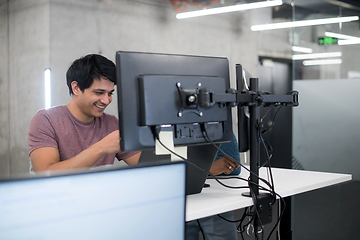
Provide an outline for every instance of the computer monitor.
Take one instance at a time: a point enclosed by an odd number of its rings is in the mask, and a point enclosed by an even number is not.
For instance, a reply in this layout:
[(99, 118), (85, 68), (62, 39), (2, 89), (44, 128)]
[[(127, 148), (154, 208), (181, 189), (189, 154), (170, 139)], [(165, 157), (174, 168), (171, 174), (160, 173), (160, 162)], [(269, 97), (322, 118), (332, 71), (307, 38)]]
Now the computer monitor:
[(223, 103), (215, 103), (210, 94), (206, 96), (206, 92), (224, 93), (230, 88), (229, 69), (228, 59), (220, 57), (209, 57), (184, 55), (132, 52), (118, 51), (116, 55), (116, 61), (120, 138), (121, 136), (120, 146), (123, 151), (140, 150), (154, 147), (155, 143), (151, 128), (155, 126), (165, 126), (173, 132), (174, 146), (185, 146), (208, 143), (203, 135), (200, 123), (207, 123), (207, 132), (211, 140), (218, 143), (232, 140), (232, 127), (231, 108)]
[(184, 240), (185, 232), (185, 162), (174, 162), (176, 163), (156, 164), (151, 166), (108, 169), (54, 176), (0, 181), (0, 239), (116, 239), (173, 239)]

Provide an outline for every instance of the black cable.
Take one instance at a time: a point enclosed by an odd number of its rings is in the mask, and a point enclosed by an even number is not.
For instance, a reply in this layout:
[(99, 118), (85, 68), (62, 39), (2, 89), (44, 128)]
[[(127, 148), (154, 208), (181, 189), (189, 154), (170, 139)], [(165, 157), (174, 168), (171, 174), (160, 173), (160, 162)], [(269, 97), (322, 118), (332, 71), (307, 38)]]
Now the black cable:
[(261, 119), (260, 121), (263, 122), (263, 121), (267, 115), (272, 109), (276, 108), (276, 106), (272, 106), (274, 107), (269, 108), (262, 118)]
[[(257, 186), (260, 187), (260, 185), (250, 181), (243, 178), (232, 176), (224, 177), (220, 177), (220, 178), (205, 170), (198, 166), (190, 160), (187, 159), (176, 153), (164, 145), (160, 140), (158, 136), (158, 133), (161, 131), (153, 131), (153, 133), (156, 132), (158, 132), (157, 133), (156, 137), (159, 142), (166, 150), (187, 162), (191, 164), (200, 170), (208, 174), (214, 178), (219, 184), (225, 187), (234, 189), (247, 188), (249, 187), (241, 186), (230, 186), (225, 184), (218, 180), (221, 179), (228, 179), (235, 178), (246, 181), (249, 183)], [(273, 188), (272, 187), (269, 182), (261, 178), (257, 175), (254, 172), (253, 174), (257, 176), (259, 180), (263, 181), (269, 188)], [(236, 161), (235, 159), (234, 159), (224, 152), (219, 148), (212, 142), (214, 145), (214, 146), (218, 148), (218, 150), (221, 150), (223, 154)], [(253, 171), (248, 170), (251, 172)]]
[[(171, 153), (184, 160), (191, 164), (200, 170), (210, 175), (221, 185), (225, 187), (234, 189), (245, 188), (250, 188), (250, 191), (251, 195), (254, 195), (251, 188), (249, 187), (251, 183), (252, 184), (256, 186), (261, 190), (267, 191), (277, 195), (284, 203), (284, 207), (282, 212), (277, 222), (268, 238), (269, 239), (271, 235), (276, 228), (276, 227), (279, 223), (282, 216), (284, 212), (285, 206), (285, 202), (281, 196), (275, 192), (272, 186), (269, 182), (264, 179), (260, 178), (259, 176), (248, 169), (240, 163), (240, 167), (241, 166), (258, 177), (259, 181), (260, 180), (267, 185), (271, 189), (268, 189), (256, 183), (250, 181), (243, 178), (233, 176), (227, 177), (223, 177), (219, 178), (207, 171), (198, 166), (190, 160), (186, 159), (178, 154), (171, 150), (162, 143), (159, 138), (159, 133), (162, 127), (158, 126), (153, 126), (151, 129), (155, 139), (157, 139), (161, 145)], [(229, 186), (218, 180), (221, 179), (232, 179), (230, 178), (235, 178), (243, 180), (248, 182), (249, 186), (248, 187), (242, 186), (234, 187), (236, 186)], [(206, 127), (202, 134), (206, 133), (205, 134), (204, 138), (208, 140), (220, 151), (226, 156), (235, 161), (237, 161), (236, 160), (223, 151), (214, 143), (210, 139), (207, 134)], [(261, 223), (261, 220), (258, 212), (256, 208), (257, 199), (253, 197), (254, 208), (255, 210), (254, 211), (257, 215)], [(246, 224), (245, 223), (244, 227), (249, 225), (255, 219), (255, 215), (252, 215), (252, 219)], [(258, 238), (255, 228), (254, 230), (255, 234), (255, 238), (257, 239)], [(261, 225), (262, 229), (262, 233), (264, 231), (263, 228), (262, 223)], [(242, 232), (240, 232), (241, 234), (242, 236)]]
[(271, 159), (273, 155), (272, 152), (273, 154), (273, 149), (271, 145), (264, 139), (262, 137), (262, 140), (261, 140), (264, 145), (264, 150), (267, 157), (267, 161), (266, 161), (258, 168), (262, 168), (263, 167), (268, 163), (269, 159)]
[[(244, 220), (246, 216), (246, 211), (244, 211), (243, 215), (242, 216), (239, 220), (231, 220), (227, 219), (219, 214), (217, 214), (217, 216), (228, 222), (233, 223), (235, 223), (240, 222)], [(246, 210), (247, 208), (246, 206), (245, 210)]]
[(200, 223), (199, 219), (196, 220), (199, 227), (199, 228), (204, 240), (206, 240), (205, 235)]
[[(282, 197), (277, 193), (275, 193), (279, 198), (279, 200), (281, 200), (283, 204), (283, 208), (279, 217), (278, 217), (277, 221), (272, 229), (269, 234), (267, 238), (267, 240), (271, 240), (270, 239), (275, 230), (278, 226), (283, 216), (285, 211), (286, 205), (285, 199)], [(268, 191), (270, 190), (263, 188), (262, 188), (259, 190)]]
[[(252, 223), (254, 219), (254, 215), (252, 213), (251, 215), (251, 210), (253, 207), (254, 206), (247, 208), (245, 208), (243, 216), (245, 217), (239, 222), (238, 228), (237, 226), (237, 230), (241, 235), (242, 239), (244, 239), (243, 232), (245, 232), (247, 227)], [(242, 226), (243, 222), (244, 221), (246, 216), (247, 216), (251, 217), (249, 221), (245, 224), (243, 225), (245, 226)], [(249, 213), (246, 212), (249, 211)], [(239, 229), (240, 227), (240, 231)]]
[[(277, 220), (277, 221), (272, 229), (269, 234), (267, 240), (271, 240), (270, 239), (275, 230), (278, 226), (284, 214), (286, 206), (286, 203), (283, 197), (282, 198), (279, 194), (275, 193), (279, 198), (279, 199), (283, 204), (283, 208), (280, 215)], [(238, 231), (242, 236), (242, 234), (245, 230), (246, 227), (253, 222), (254, 218), (254, 215), (251, 215), (252, 217), (248, 223), (243, 226), (243, 229), (241, 229), (241, 225), (238, 226), (239, 229), (239, 226), (242, 231)], [(270, 192), (270, 190), (262, 187), (258, 188), (261, 190)], [(253, 205), (250, 209), (251, 212), (251, 210), (254, 206)], [(242, 222), (239, 223), (242, 224)], [(245, 210), (246, 212), (246, 209)], [(243, 239), (243, 236), (242, 237)]]
[[(239, 224), (237, 228), (237, 231), (241, 233), (242, 236), (242, 234), (245, 230), (241, 228), (242, 226), (243, 221), (244, 221), (246, 216), (252, 216), (248, 214), (247, 215), (248, 208), (250, 213), (250, 211), (251, 207), (250, 210), (247, 206), (244, 210), (243, 216), (242, 217), (239, 222)], [(239, 229), (240, 227), (240, 231)]]
[[(208, 137), (206, 129), (204, 125), (203, 126), (204, 122), (201, 126), (203, 128), (203, 132), (204, 138), (208, 141), (213, 144), (213, 146), (217, 148), (218, 150), (219, 151), (226, 156), (236, 162), (238, 161), (226, 153), (221, 149)], [(241, 167), (248, 171), (248, 172), (253, 174), (254, 175), (261, 181), (267, 185), (271, 188), (271, 186), (269, 182), (264, 179), (259, 177), (258, 174), (255, 173), (243, 165), (244, 164), (239, 163)], [(247, 179), (246, 181), (248, 181)]]
[[(284, 200), (280, 195), (275, 192), (274, 187), (274, 183), (271, 169), (270, 160), (271, 159), (268, 160), (269, 164), (269, 169), (271, 181), (271, 184), (267, 184), (271, 189), (271, 191), (262, 187), (260, 187), (260, 185), (253, 183), (251, 184), (257, 185), (262, 190), (268, 191), (271, 192), (274, 199), (272, 203), (273, 204), (274, 204), (276, 200), (276, 196), (280, 196), (279, 197), (284, 204), (284, 206), (283, 210), (278, 219), (277, 222), (272, 230), (269, 235), (267, 239), (270, 239), (271, 236), (278, 225), (283, 215), (286, 205)], [(206, 137), (207, 141), (210, 141), (214, 146), (218, 148), (218, 150), (228, 157), (234, 160), (236, 160), (231, 157), (214, 144), (208, 136), (206, 130), (205, 126), (204, 128)], [(259, 134), (261, 137), (261, 141), (264, 143), (265, 142), (260, 131)], [(254, 198), (253, 197), (253, 199), (255, 212), (257, 212), (256, 205), (255, 206), (256, 200), (254, 202)], [(264, 180), (258, 176), (257, 176), (259, 180), (263, 181), (265, 183), (269, 183), (265, 180)], [(264, 230), (262, 224), (261, 223), (262, 230), (264, 234)], [(256, 239), (257, 237), (255, 228), (254, 230), (255, 233)], [(257, 214), (260, 221), (261, 222), (261, 220), (258, 213)], [(250, 172), (252, 172), (245, 167), (244, 168)], [(280, 107), (277, 111), (276, 113), (282, 108)], [(265, 149), (267, 150), (266, 146), (264, 144)], [(249, 186), (251, 192), (253, 191), (252, 190)], [(276, 116), (276, 114), (275, 113), (274, 120)], [(249, 179), (247, 183), (250, 183)], [(271, 158), (269, 154), (267, 155)], [(243, 167), (242, 163), (240, 165)], [(262, 238), (263, 236), (264, 235), (262, 233)], [(256, 175), (255, 173), (252, 174)], [(247, 223), (250, 224), (250, 223), (251, 222)]]
[[(258, 229), (255, 228), (257, 226), (255, 225), (259, 225), (261, 227), (262, 239), (263, 239), (264, 228), (262, 223), (260, 215), (257, 208), (257, 197), (254, 192), (252, 188), (250, 188), (250, 194), (251, 194), (253, 199), (256, 199), (256, 205), (254, 202), (254, 211), (256, 215), (255, 215), (257, 218), (259, 224), (254, 224), (254, 231), (256, 239), (257, 238), (258, 238), (257, 234)], [(254, 223), (255, 223), (256, 218), (254, 216)]]
[[(253, 191), (252, 187), (249, 185), (256, 185), (258, 184), (251, 183), (249, 179), (248, 183), (250, 191), (250, 194), (252, 198), (254, 205), (254, 212), (256, 215), (259, 222), (260, 226), (262, 230), (262, 239), (264, 235), (264, 231), (263, 224), (262, 224), (260, 215), (257, 209), (257, 197)], [(205, 139), (209, 142), (210, 142), (220, 150), (224, 155), (228, 156), (232, 159), (235, 160), (219, 148), (212, 142), (207, 133), (206, 126), (205, 128), (205, 123), (202, 123), (201, 126), (202, 131)], [(254, 228), (255, 238), (258, 239), (257, 233), (257, 229)], [(273, 195), (274, 193), (274, 189), (272, 186), (268, 186), (272, 189)], [(260, 178), (257, 174), (253, 173), (259, 180)], [(253, 171), (247, 170), (251, 172)]]
[[(250, 186), (251, 184), (256, 185), (258, 185), (248, 181), (251, 197), (252, 197), (254, 205), (254, 211), (256, 214), (259, 220), (262, 231), (262, 239), (264, 235), (264, 229), (261, 220), (260, 216), (257, 210), (257, 199), (253, 191), (253, 190)], [(205, 124), (204, 125), (200, 127), (202, 128), (204, 137), (207, 141), (209, 141), (215, 146), (225, 155), (229, 157), (234, 160), (234, 159), (227, 154), (214, 144), (208, 136), (206, 129)], [(271, 192), (274, 199), (272, 203), (273, 204), (275, 203), (276, 199), (274, 187), (273, 182), (272, 174), (271, 174), (272, 184), (266, 184), (271, 188)], [(258, 179), (264, 181), (262, 182), (267, 182), (267, 181), (260, 178), (257, 174), (253, 173)], [(258, 229), (254, 230), (256, 239), (258, 238), (256, 230)], [(259, 130), (259, 135), (261, 134)], [(253, 172), (249, 170), (247, 170), (250, 172)], [(271, 173), (271, 168), (270, 167), (270, 171)]]
[[(246, 181), (246, 182), (250, 183), (259, 187), (263, 190), (269, 191), (269, 192), (271, 191), (261, 186), (260, 185), (243, 178), (235, 176), (230, 176), (220, 177), (216, 176), (209, 172), (205, 170), (198, 166), (190, 160), (185, 158), (180, 155), (179, 155), (170, 149), (168, 148), (158, 139), (159, 143), (167, 150), (171, 153), (175, 155), (185, 161), (191, 164), (200, 170), (208, 174), (221, 185), (225, 187), (235, 189), (248, 188), (248, 186), (230, 186), (225, 184), (218, 180), (221, 179), (232, 179), (234, 178)], [(269, 186), (270, 188), (272, 187), (270, 186)], [(266, 182), (265, 179), (264, 181)]]
[[(239, 164), (251, 173), (252, 173), (260, 180), (269, 186), (269, 187), (272, 191), (272, 195), (274, 199), (272, 204), (274, 204), (276, 199), (275, 194), (274, 186), (273, 182), (272, 173), (271, 174), (272, 184), (271, 184), (267, 181), (262, 178), (261, 178), (256, 174), (242, 165), (240, 162)], [(236, 161), (235, 159), (230, 156), (221, 149), (214, 143), (212, 141), (209, 137), (206, 130), (205, 123), (202, 123), (201, 127), (204, 137), (207, 141), (212, 143), (215, 147), (225, 155), (230, 158), (234, 161)], [(247, 180), (249, 184), (249, 189), (250, 187), (250, 182), (251, 181)], [(260, 132), (259, 130), (259, 134), (261, 134)], [(271, 168), (270, 166), (270, 170), (271, 172)], [(253, 201), (255, 202), (254, 199)], [(253, 182), (252, 184), (254, 184)], [(256, 183), (255, 185), (257, 185)]]
[(268, 167), (269, 172), (270, 176), (270, 182), (273, 195), (273, 200), (272, 204), (274, 204), (276, 200), (275, 192), (274, 187), (275, 189), (274, 183), (271, 167), (271, 157), (269, 155), (266, 145), (264, 144), (264, 140), (262, 135), (259, 131), (259, 138), (260, 138), (266, 152)]
[[(246, 188), (248, 187), (242, 186), (230, 186), (225, 184), (218, 180), (218, 177), (217, 177), (211, 173), (198, 166), (190, 160), (185, 158), (178, 154), (173, 151), (167, 147), (158, 139), (157, 139), (162, 146), (168, 151), (173, 154), (185, 161), (189, 163), (200, 170), (208, 174), (214, 178), (219, 184), (225, 187), (235, 189)], [(241, 178), (240, 178), (238, 179), (245, 180)], [(247, 181), (246, 179), (245, 181)]]
[(240, 234), (242, 238), (242, 240), (245, 240), (243, 234), (243, 232), (240, 232)]
[(266, 239), (269, 240), (270, 240), (270, 238), (273, 233), (278, 226), (280, 222), (280, 221), (282, 218), (285, 211), (286, 206), (286, 202), (285, 202), (284, 198), (283, 198), (279, 195), (277, 194), (282, 202), (283, 202), (284, 205), (282, 210), (280, 216), (279, 216), (277, 221), (273, 228), (269, 234), (268, 238)]
[[(267, 160), (260, 168), (268, 164), (268, 168), (270, 176), (272, 189), (273, 191), (273, 193), (275, 193), (274, 188), (274, 183), (271, 168), (271, 163), (272, 153), (270, 155), (268, 147), (270, 146), (271, 148), (270, 144), (269, 144), (264, 140), (263, 135), (264, 134), (272, 127), (274, 126), (276, 116), (282, 107), (283, 106), (280, 106), (275, 113), (273, 119), (272, 123), (267, 129), (263, 131), (259, 131), (259, 136), (258, 136), (262, 143), (265, 151), (265, 153)], [(273, 108), (269, 109), (265, 115), (261, 120), (262, 122), (263, 120), (267, 114), (267, 113)], [(272, 204), (274, 204), (276, 200), (276, 198), (275, 196)], [(270, 150), (272, 151), (272, 149)]]
[(270, 126), (261, 133), (264, 134), (271, 129), (274, 125), (276, 116), (279, 111), (283, 106), (280, 106), (277, 110), (274, 115), (273, 120)]

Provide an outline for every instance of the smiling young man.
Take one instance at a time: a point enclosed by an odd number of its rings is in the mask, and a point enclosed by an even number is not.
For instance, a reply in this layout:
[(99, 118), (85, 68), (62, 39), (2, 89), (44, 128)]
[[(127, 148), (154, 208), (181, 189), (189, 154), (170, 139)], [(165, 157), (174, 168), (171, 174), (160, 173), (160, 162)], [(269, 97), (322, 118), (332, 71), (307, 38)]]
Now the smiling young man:
[(124, 160), (128, 164), (137, 164), (141, 152), (122, 152), (120, 148), (118, 124), (118, 119), (114, 116), (103, 112), (111, 102), (116, 80), (116, 72), (114, 63), (100, 55), (92, 54), (75, 60), (68, 70), (66, 75), (69, 92), (72, 97), (70, 101), (67, 105), (58, 106), (48, 109), (39, 110), (30, 121), (28, 133), (28, 140), (29, 154), (34, 171), (59, 170), (81, 168), (88, 168), (106, 165), (113, 164), (115, 157), (120, 160)]

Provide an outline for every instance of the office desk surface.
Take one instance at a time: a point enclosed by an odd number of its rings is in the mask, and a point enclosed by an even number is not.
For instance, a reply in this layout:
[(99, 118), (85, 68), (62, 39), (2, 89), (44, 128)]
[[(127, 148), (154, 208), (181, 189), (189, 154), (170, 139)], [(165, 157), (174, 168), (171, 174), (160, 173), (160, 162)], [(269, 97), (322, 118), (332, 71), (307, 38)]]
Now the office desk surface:
[[(205, 182), (211, 186), (203, 189), (201, 193), (187, 196), (186, 203), (186, 221), (189, 221), (217, 214), (250, 206), (253, 204), (251, 197), (243, 197), (241, 193), (250, 191), (247, 189), (234, 189), (226, 188), (213, 179), (209, 179)], [(298, 170), (272, 168), (275, 190), (281, 197), (286, 197), (313, 190), (333, 185), (351, 180), (352, 176), (349, 174), (344, 174), (317, 172)], [(247, 182), (239, 179), (228, 179), (220, 181), (231, 186), (247, 186)], [(263, 178), (268, 181), (267, 168), (262, 168), (259, 172), (261, 178)], [(248, 180), (249, 173), (243, 168), (239, 176)]]

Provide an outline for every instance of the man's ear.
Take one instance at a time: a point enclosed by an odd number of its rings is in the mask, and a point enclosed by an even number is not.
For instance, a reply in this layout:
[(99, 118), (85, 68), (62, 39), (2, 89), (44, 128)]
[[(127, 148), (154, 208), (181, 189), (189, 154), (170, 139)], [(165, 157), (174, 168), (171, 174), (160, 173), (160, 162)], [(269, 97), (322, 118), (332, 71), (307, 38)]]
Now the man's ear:
[(75, 81), (71, 82), (71, 84), (72, 90), (74, 95), (78, 95), (81, 90), (80, 89), (78, 85), (77, 81)]

